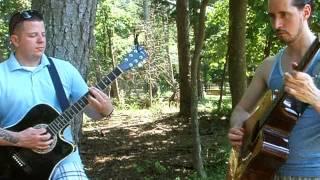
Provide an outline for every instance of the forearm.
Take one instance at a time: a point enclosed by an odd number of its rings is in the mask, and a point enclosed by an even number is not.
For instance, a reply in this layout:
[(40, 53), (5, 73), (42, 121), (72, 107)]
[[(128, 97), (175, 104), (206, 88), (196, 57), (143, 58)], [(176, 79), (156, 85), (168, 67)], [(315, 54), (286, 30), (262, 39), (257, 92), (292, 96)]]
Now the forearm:
[(0, 128), (0, 145), (3, 146), (15, 146), (17, 145), (19, 140), (17, 136), (16, 137), (16, 133), (6, 130), (2, 128)]
[(230, 120), (230, 126), (233, 127), (242, 127), (242, 126), (244, 122), (245, 121), (249, 118), (250, 114), (251, 113), (248, 113), (245, 109), (240, 106), (236, 106), (232, 113)]
[(84, 113), (89, 117), (95, 120), (99, 120), (105, 117), (107, 117), (111, 115), (113, 111), (113, 106), (108, 107), (105, 111), (101, 112), (96, 111), (92, 106), (88, 105), (85, 109)]

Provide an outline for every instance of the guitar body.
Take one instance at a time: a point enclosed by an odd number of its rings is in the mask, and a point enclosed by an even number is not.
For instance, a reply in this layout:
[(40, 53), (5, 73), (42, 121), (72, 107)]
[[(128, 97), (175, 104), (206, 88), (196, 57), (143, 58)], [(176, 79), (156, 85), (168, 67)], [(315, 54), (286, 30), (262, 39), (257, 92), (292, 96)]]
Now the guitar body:
[[(71, 143), (67, 142), (60, 135), (56, 137), (56, 143), (50, 152), (43, 152), (39, 153), (29, 149), (24, 148), (8, 147), (0, 147), (0, 169), (0, 179), (8, 179), (12, 180), (19, 179), (31, 179), (44, 180), (50, 178), (55, 167), (62, 160), (68, 155), (76, 149)], [(43, 104), (34, 106), (19, 123), (6, 129), (13, 131), (20, 131), (30, 127), (33, 127), (40, 124), (48, 124), (60, 115), (50, 106)]]
[[(243, 127), (245, 131), (244, 133), (243, 146), (237, 157), (236, 170), (233, 171), (232, 179), (251, 180), (272, 180), (274, 175), (279, 167), (285, 162), (289, 154), (288, 137), (298, 118), (295, 111), (289, 108), (284, 104), (278, 104), (271, 112), (267, 112), (272, 104), (272, 94), (270, 90), (260, 103), (258, 108), (252, 116), (244, 123)], [(260, 129), (257, 127), (261, 127), (260, 120), (266, 118), (266, 124)]]

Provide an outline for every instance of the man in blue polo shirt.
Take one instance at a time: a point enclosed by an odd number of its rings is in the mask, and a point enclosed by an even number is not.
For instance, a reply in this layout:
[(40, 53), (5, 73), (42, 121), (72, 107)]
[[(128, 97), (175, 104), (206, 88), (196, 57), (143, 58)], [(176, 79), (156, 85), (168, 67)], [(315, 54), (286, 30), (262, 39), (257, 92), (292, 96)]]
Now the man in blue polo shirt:
[[(11, 17), (9, 25), (10, 41), (13, 47), (13, 51), (8, 59), (0, 64), (0, 146), (13, 146), (33, 149), (44, 150), (48, 149), (53, 142), (50, 134), (44, 128), (36, 129), (38, 128), (29, 127), (19, 132), (8, 131), (6, 128), (16, 125), (35, 105), (42, 104), (46, 104), (50, 106), (58, 112), (62, 112), (48, 69), (49, 62), (47, 57), (44, 53), (46, 46), (45, 28), (42, 15), (39, 12), (31, 10), (16, 13)], [(57, 70), (63, 86), (66, 95), (71, 104), (78, 100), (90, 90), (90, 94), (88, 98), (89, 104), (85, 109), (85, 113), (90, 117), (95, 119), (99, 119), (111, 114), (113, 107), (109, 98), (100, 90), (93, 87), (89, 88), (77, 70), (69, 62), (52, 58)], [(79, 152), (75, 151), (59, 162), (50, 175), (50, 179), (87, 179), (85, 172), (84, 172), (80, 157)], [(63, 131), (64, 138), (68, 141), (73, 142), (70, 126)]]

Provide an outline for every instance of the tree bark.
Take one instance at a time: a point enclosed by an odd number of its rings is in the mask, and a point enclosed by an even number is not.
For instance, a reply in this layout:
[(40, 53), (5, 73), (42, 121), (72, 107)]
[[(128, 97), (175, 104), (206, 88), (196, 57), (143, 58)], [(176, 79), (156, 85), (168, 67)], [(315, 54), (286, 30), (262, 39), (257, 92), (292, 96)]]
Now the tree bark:
[(245, 50), (246, 50), (245, 46), (246, 24), (247, 0), (229, 0), (229, 20), (230, 24), (229, 31), (229, 40), (228, 44), (229, 52), (228, 58), (229, 76), (229, 81), (232, 99), (232, 107), (234, 108), (235, 106), (240, 100), (247, 86), (246, 81), (246, 65)]
[(189, 3), (187, 0), (177, 0), (176, 6), (177, 16), (176, 18), (178, 42), (178, 49), (179, 69), (179, 73), (180, 101), (180, 115), (186, 117), (190, 117), (191, 99), (191, 89), (189, 72), (190, 72), (190, 54), (189, 31), (189, 15), (188, 11)]
[[(90, 1), (84, 0), (32, 0), (32, 8), (38, 10), (43, 13), (46, 26), (47, 47), (46, 52), (47, 55), (63, 59), (69, 61), (78, 69), (82, 76), (86, 79), (89, 62), (91, 47), (94, 41), (93, 31), (95, 22), (95, 14), (97, 6), (97, 0), (91, 0)], [(82, 124), (82, 117), (80, 118), (76, 118), (71, 124), (73, 131), (75, 143), (78, 143), (81, 132)]]
[(194, 166), (197, 170), (197, 171), (202, 178), (206, 178), (206, 173), (203, 164), (203, 162), (201, 154), (201, 143), (199, 130), (198, 111), (198, 76), (200, 59), (200, 55), (204, 41), (205, 31), (205, 20), (206, 8), (209, 0), (202, 0), (200, 7), (200, 11), (198, 24), (195, 27), (195, 48), (194, 53), (191, 64), (191, 82), (192, 86), (191, 91), (191, 117), (193, 137), (193, 147), (194, 151), (193, 152)]
[(163, 18), (163, 31), (165, 35), (164, 36), (164, 40), (166, 52), (166, 59), (168, 60), (169, 70), (169, 75), (171, 83), (172, 84), (176, 83), (175, 82), (174, 74), (173, 70), (173, 66), (172, 61), (170, 57), (170, 33), (169, 18), (166, 14)]
[[(111, 57), (112, 61), (113, 70), (115, 67), (116, 69), (117, 63), (114, 57), (113, 45), (113, 41), (112, 40), (113, 34), (112, 30), (106, 27), (108, 36), (108, 41), (109, 53), (109, 57)], [(111, 85), (111, 94), (110, 92), (111, 97), (115, 98), (119, 101), (120, 101), (119, 92), (118, 80), (116, 78), (113, 83)]]

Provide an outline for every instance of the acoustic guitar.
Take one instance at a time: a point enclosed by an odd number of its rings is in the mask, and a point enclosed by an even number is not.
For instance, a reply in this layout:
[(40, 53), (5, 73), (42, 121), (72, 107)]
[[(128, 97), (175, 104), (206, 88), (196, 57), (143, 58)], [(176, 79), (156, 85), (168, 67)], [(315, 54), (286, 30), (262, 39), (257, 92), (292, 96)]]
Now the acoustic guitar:
[[(39, 128), (43, 127), (46, 128), (53, 138), (54, 142), (51, 144), (50, 148), (46, 150), (30, 149), (14, 147), (0, 147), (0, 179), (20, 180), (22, 179), (39, 180), (50, 179), (56, 166), (68, 156), (68, 155), (76, 150), (76, 146), (64, 139), (63, 135), (63, 131), (70, 123), (74, 116), (83, 111), (88, 104), (88, 98), (89, 92), (88, 92), (76, 102), (70, 106), (61, 114), (60, 114), (50, 106), (46, 104), (39, 104), (35, 106), (16, 124), (10, 127), (4, 127), (8, 130), (17, 132), (25, 129), (29, 127)], [(107, 88), (107, 86), (123, 73), (144, 62), (148, 56), (143, 47), (136, 45), (132, 52), (128, 53), (123, 62), (119, 65), (96, 85), (97, 88), (103, 90)]]
[[(294, 104), (295, 99), (282, 90), (279, 91), (277, 96), (275, 99), (270, 89), (265, 95), (259, 103), (258, 107), (254, 113), (246, 120), (243, 126), (245, 131), (244, 133), (243, 144), (239, 153), (232, 152), (233, 157), (234, 156), (229, 165), (229, 173), (227, 179), (242, 180), (272, 180), (277, 170), (286, 160), (290, 151), (288, 145), (288, 138), (299, 117), (302, 113)], [(303, 58), (296, 69), (299, 71), (305, 71), (307, 66), (316, 54), (320, 46), (320, 42), (317, 38), (308, 49)]]

